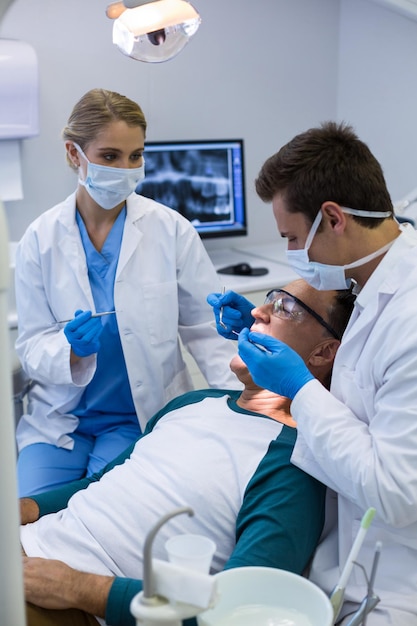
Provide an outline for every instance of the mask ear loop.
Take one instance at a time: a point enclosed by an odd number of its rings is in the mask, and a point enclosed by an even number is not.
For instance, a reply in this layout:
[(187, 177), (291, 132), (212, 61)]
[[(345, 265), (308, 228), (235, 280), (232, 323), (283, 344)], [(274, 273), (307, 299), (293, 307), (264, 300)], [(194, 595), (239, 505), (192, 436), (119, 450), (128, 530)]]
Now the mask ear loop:
[(322, 212), (320, 208), (313, 222), (307, 237), (304, 248), (304, 249), (307, 253), (311, 245), (313, 239), (316, 234), (317, 231), (322, 219)]
[(342, 211), (347, 214), (353, 215), (359, 217), (365, 217), (379, 219), (386, 218), (392, 216), (394, 212), (388, 211), (370, 211), (359, 209), (355, 209), (347, 207), (341, 206)]
[[(69, 142), (69, 141), (65, 143), (66, 154), (66, 158), (68, 163), (73, 169), (77, 169), (80, 167), (79, 152), (79, 146), (73, 141)], [(77, 151), (74, 155), (74, 148)], [(77, 157), (77, 163), (75, 160)]]
[(86, 160), (87, 166), (87, 170), (85, 176), (85, 178), (82, 178), (83, 173), (81, 169), (81, 165), (78, 165), (78, 177), (79, 175), (78, 181), (81, 185), (85, 187), (85, 183), (88, 177), (88, 166), (90, 163), (89, 159), (81, 148), (74, 140), (73, 144), (79, 154), (80, 155)]
[[(357, 209), (353, 209), (348, 207), (340, 206), (341, 210), (345, 213), (360, 217), (382, 218), (386, 218), (392, 215), (391, 211), (382, 212), (361, 210)], [(313, 239), (315, 235), (322, 220), (322, 212), (320, 208), (313, 222), (308, 235), (305, 243), (304, 250), (308, 251), (311, 245)]]
[(396, 240), (394, 239), (383, 246), (374, 252), (360, 259), (349, 264), (343, 266), (344, 269), (352, 269), (361, 266), (383, 254), (389, 250)]
[(81, 156), (85, 159), (87, 163), (91, 163), (90, 162), (88, 158), (85, 154), (81, 148), (77, 143), (73, 141), (73, 144), (76, 149)]

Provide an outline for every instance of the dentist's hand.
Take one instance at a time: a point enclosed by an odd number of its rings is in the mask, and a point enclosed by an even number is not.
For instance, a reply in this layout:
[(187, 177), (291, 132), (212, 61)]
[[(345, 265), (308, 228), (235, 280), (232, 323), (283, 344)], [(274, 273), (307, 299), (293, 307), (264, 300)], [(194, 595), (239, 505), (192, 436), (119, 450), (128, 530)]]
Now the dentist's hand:
[[(284, 343), (270, 336), (243, 329), (238, 338), (238, 353), (247, 366), (254, 382), (259, 386), (267, 389), (292, 400), (300, 389), (308, 382), (314, 378), (302, 359), (294, 350)], [(253, 342), (265, 347), (265, 351), (256, 346)]]
[[(254, 319), (250, 312), (256, 306), (244, 297), (230, 290), (224, 293), (226, 294), (214, 293), (209, 294), (206, 301), (213, 307), (216, 323), (217, 330), (220, 335), (228, 339), (232, 339), (236, 340), (239, 332), (244, 328), (249, 328), (254, 323)], [(222, 309), (222, 319), (225, 329), (220, 323), (220, 312)]]
[(100, 347), (100, 337), (103, 331), (103, 327), (101, 322), (101, 318), (92, 318), (92, 312), (88, 311), (76, 310), (74, 319), (67, 323), (63, 330), (66, 337), (72, 348), (75, 355), (79, 357), (85, 357), (97, 353)]

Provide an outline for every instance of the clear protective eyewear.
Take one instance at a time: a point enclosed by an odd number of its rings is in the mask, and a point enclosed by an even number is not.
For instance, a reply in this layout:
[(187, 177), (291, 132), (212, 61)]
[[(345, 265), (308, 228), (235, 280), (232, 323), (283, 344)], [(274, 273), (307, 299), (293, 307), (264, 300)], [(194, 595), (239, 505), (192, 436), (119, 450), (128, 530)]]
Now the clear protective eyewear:
[(273, 289), (267, 293), (264, 305), (273, 305), (273, 315), (285, 320), (297, 321), (301, 321), (306, 312), (316, 319), (317, 322), (321, 325), (335, 338), (339, 340), (341, 339), (340, 335), (317, 313), (310, 307), (297, 297), (282, 289)]

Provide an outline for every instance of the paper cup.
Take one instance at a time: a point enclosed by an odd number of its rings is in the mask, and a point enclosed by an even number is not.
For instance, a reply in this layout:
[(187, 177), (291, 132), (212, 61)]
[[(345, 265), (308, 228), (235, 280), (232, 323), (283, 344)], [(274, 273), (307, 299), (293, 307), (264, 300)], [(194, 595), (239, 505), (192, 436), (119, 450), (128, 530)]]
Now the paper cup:
[(216, 544), (210, 539), (202, 535), (194, 534), (181, 534), (171, 538), (164, 544), (167, 552), (169, 561), (174, 564), (189, 569), (203, 573), (209, 573), (212, 558), (216, 549)]

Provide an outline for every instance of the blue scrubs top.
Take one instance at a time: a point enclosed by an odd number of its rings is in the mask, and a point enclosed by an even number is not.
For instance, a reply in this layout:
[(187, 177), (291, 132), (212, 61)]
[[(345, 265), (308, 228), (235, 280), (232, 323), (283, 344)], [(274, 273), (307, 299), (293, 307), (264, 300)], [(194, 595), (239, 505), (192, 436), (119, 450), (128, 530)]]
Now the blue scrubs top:
[[(78, 405), (72, 413), (81, 418), (77, 431), (97, 435), (111, 426), (129, 422), (137, 424), (139, 434), (140, 429), (133, 401), (118, 329), (116, 314), (101, 318), (104, 329), (100, 339), (101, 346), (97, 356), (97, 368), (93, 378), (86, 388)], [(80, 213), (76, 211), (76, 218), (86, 256), (89, 279), (97, 312), (114, 310), (114, 284), (126, 215), (126, 207), (124, 207), (112, 227), (100, 252), (96, 250), (90, 239)]]

